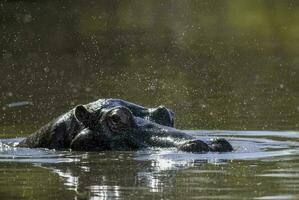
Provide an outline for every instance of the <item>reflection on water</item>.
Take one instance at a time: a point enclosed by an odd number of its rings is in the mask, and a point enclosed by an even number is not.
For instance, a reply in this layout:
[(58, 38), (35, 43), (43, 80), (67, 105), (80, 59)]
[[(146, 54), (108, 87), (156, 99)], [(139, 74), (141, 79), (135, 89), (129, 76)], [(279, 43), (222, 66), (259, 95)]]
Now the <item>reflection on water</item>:
[(90, 198), (92, 199), (119, 199), (120, 197), (120, 187), (118, 186), (111, 186), (103, 185), (105, 186), (92, 185), (94, 186), (90, 186), (89, 188), (92, 194), (94, 194), (94, 196)]
[[(44, 169), (43, 175), (58, 176), (62, 183), (59, 187), (66, 191), (73, 191), (72, 195), (78, 199), (126, 199), (138, 196), (148, 199), (165, 197), (169, 198), (177, 196), (179, 198), (208, 198), (237, 199), (241, 197), (247, 197), (259, 199), (296, 199), (299, 194), (299, 190), (296, 189), (299, 183), (298, 169), (299, 141), (299, 132), (246, 131), (188, 131), (193, 135), (200, 138), (207, 139), (216, 135), (227, 138), (235, 148), (235, 152), (221, 153), (211, 153), (197, 154), (181, 152), (173, 149), (151, 149), (134, 152), (67, 152), (55, 151), (43, 149), (29, 149), (12, 147), (21, 139), (1, 139), (0, 164), (7, 162), (17, 166), (17, 163), (28, 163), (27, 167), (20, 171), (31, 170), (38, 168)], [(0, 186), (5, 183), (6, 175), (0, 179)], [(19, 185), (21, 180), (14, 180), (14, 185)], [(271, 183), (271, 188), (267, 185)]]

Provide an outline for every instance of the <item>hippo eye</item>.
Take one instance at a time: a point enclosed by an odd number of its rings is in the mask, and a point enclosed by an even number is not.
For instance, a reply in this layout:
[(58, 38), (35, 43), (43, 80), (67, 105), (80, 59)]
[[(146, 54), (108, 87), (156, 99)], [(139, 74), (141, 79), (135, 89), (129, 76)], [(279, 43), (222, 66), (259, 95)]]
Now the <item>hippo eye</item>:
[(106, 116), (106, 121), (108, 126), (112, 132), (117, 133), (121, 133), (125, 132), (134, 126), (134, 119), (132, 114), (131, 111), (124, 107), (116, 107), (108, 112)]
[(115, 123), (119, 123), (121, 120), (120, 116), (119, 116), (115, 114), (111, 116), (111, 120)]

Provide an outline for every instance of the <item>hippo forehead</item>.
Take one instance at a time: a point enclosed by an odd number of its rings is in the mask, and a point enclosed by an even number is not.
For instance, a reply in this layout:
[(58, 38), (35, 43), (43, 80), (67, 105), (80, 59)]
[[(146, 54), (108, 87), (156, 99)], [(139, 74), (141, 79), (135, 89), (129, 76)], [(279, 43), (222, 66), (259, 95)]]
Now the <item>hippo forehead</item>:
[[(112, 109), (116, 107), (125, 107), (129, 109), (135, 117), (137, 117), (145, 119), (169, 126), (173, 126), (174, 122), (174, 114), (171, 110), (164, 107), (163, 108), (165, 109), (161, 109), (161, 106), (160, 106), (156, 108), (148, 108), (129, 102), (119, 99), (100, 99), (98, 100), (85, 105), (88, 110), (89, 110), (97, 116), (99, 117), (103, 115), (108, 110)], [(159, 112), (155, 112), (158, 111), (159, 109)]]

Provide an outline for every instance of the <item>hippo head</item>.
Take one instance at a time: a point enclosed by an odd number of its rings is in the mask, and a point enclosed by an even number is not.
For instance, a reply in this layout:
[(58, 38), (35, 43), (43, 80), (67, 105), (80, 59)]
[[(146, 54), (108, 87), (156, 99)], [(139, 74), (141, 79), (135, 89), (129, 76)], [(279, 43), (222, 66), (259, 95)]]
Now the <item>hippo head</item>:
[(38, 147), (59, 149), (68, 148), (73, 150), (86, 151), (121, 150), (135, 150), (147, 147), (159, 147), (174, 148), (188, 152), (206, 152), (208, 151), (221, 152), (233, 151), (231, 144), (227, 140), (219, 138), (208, 141), (201, 141), (190, 135), (186, 131), (180, 130), (174, 128), (174, 116), (173, 112), (163, 106), (155, 108), (148, 108), (119, 99), (100, 99), (85, 105), (80, 105), (46, 125), (19, 143), (18, 147), (29, 147), (34, 148)]
[(128, 105), (128, 107), (120, 105), (102, 108), (100, 111), (94, 112), (81, 105), (75, 108), (74, 114), (77, 120), (83, 124), (85, 128), (78, 134), (73, 139), (71, 143), (70, 148), (74, 150), (92, 151), (111, 150), (135, 150), (147, 147), (175, 147), (180, 150), (190, 152), (208, 152), (206, 151), (223, 152), (232, 151), (233, 149), (230, 143), (224, 139), (219, 138), (206, 142), (198, 140), (184, 132), (176, 129), (170, 126), (166, 126), (164, 124), (173, 125), (173, 113), (164, 107), (160, 107), (153, 109), (142, 108), (143, 112), (138, 112)]
[(104, 108), (97, 112), (92, 112), (82, 105), (80, 105), (75, 108), (74, 113), (76, 119), (82, 123), (86, 128), (74, 138), (71, 144), (71, 149), (80, 150), (133, 150), (148, 146), (143, 142), (148, 140), (148, 138), (152, 136), (153, 132), (157, 133), (156, 128), (163, 130), (161, 127), (173, 126), (174, 122), (174, 114), (168, 109), (162, 106), (155, 108), (150, 108), (145, 112), (141, 113), (124, 106), (119, 106)]

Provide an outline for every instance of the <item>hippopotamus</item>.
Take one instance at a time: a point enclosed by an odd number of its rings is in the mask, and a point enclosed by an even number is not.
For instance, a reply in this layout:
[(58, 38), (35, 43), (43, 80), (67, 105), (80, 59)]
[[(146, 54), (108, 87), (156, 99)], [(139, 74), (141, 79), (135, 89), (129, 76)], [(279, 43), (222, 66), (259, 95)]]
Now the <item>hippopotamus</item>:
[(215, 138), (205, 141), (199, 140), (181, 130), (174, 128), (174, 113), (169, 109), (163, 106), (152, 108), (148, 108), (119, 99), (101, 99), (84, 105), (79, 105), (45, 125), (35, 132), (23, 140), (18, 145), (19, 147), (38, 148), (44, 148), (60, 150), (68, 149), (76, 151), (106, 151), (110, 150), (131, 151), (154, 147), (165, 148), (175, 148), (182, 151), (198, 153), (205, 152), (228, 152), (233, 150), (231, 144), (226, 140), (222, 138)]

